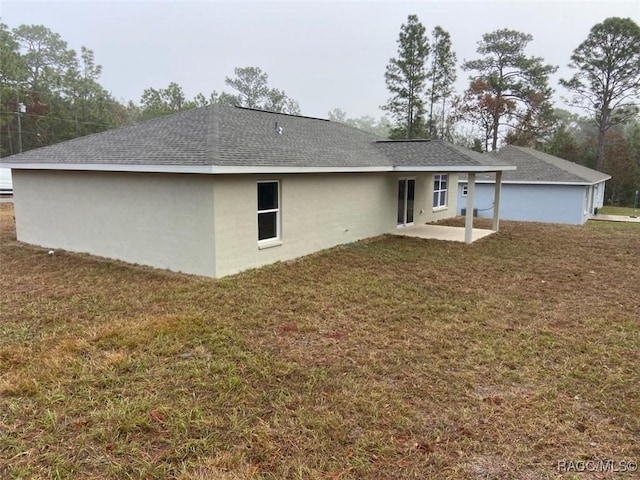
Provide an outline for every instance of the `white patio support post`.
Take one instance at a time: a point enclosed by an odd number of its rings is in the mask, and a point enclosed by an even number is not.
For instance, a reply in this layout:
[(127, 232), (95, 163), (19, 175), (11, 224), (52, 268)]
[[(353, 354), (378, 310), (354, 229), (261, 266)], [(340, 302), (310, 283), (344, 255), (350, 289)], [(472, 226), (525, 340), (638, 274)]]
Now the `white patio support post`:
[(494, 202), (493, 209), (493, 213), (492, 230), (496, 232), (499, 231), (499, 220), (500, 202), (502, 174), (502, 171), (497, 171), (495, 174)]
[(472, 243), (473, 223), (473, 210), (474, 204), (475, 182), (475, 173), (470, 172), (468, 175), (468, 188), (466, 205), (465, 228), (465, 243), (469, 244)]

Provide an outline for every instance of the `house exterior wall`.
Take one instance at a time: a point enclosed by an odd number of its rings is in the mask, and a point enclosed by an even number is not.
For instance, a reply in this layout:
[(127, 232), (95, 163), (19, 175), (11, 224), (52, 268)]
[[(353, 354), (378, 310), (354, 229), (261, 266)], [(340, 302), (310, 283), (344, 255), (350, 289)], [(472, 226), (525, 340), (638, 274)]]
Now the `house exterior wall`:
[[(449, 194), (446, 208), (433, 210), (433, 173), (404, 174), (383, 172), (377, 173), (251, 175), (206, 175), (28, 170), (14, 170), (16, 224), (18, 240), (45, 247), (85, 253), (176, 271), (213, 277), (221, 277), (275, 262), (292, 259), (338, 245), (391, 232), (397, 228), (398, 194), (398, 178), (412, 178), (416, 180), (414, 211), (414, 224), (421, 224), (456, 215), (456, 176), (449, 176)], [(257, 183), (271, 180), (279, 180), (280, 239), (267, 245), (258, 242), (257, 199)]]
[[(529, 221), (566, 224), (583, 224), (589, 217), (587, 198), (589, 187), (582, 185), (553, 185), (509, 184), (503, 183), (502, 188), (500, 206), (500, 218), (506, 220)], [(474, 207), (478, 209), (478, 217), (490, 219), (493, 215), (494, 183), (476, 183)], [(459, 183), (458, 188), (458, 215), (466, 203), (466, 198), (462, 195), (464, 183)]]
[(594, 185), (594, 208), (602, 208), (604, 205), (604, 200), (605, 188), (606, 182), (601, 182)]
[[(216, 256), (217, 276), (223, 276), (275, 262), (295, 258), (337, 245), (383, 234), (394, 228), (397, 203), (394, 180), (390, 175), (382, 173), (366, 174), (306, 174), (221, 176), (216, 178), (214, 190), (215, 194)], [(280, 206), (281, 244), (261, 249), (258, 244), (257, 207), (257, 181), (278, 180), (280, 184)]]
[(456, 188), (458, 184), (458, 174), (448, 174), (448, 182), (447, 203), (446, 207), (435, 209), (433, 207), (434, 175), (436, 174), (428, 174), (426, 177), (426, 182), (425, 189), (426, 193), (425, 206), (426, 215), (421, 223), (427, 223), (449, 218), (456, 217), (458, 210), (458, 198)]
[(26, 170), (13, 169), (15, 217), (18, 240), (35, 245), (86, 253), (161, 268), (208, 276), (215, 276), (213, 196), (213, 182), (210, 177), (195, 175)]
[[(216, 277), (237, 273), (246, 269), (295, 258), (338, 245), (387, 233), (397, 228), (398, 178), (416, 178), (414, 224), (425, 223), (442, 218), (455, 216), (456, 206), (455, 189), (450, 193), (448, 208), (433, 212), (432, 206), (433, 184), (433, 174), (419, 174), (360, 173), (356, 174), (313, 174), (216, 176), (214, 191), (216, 242)], [(257, 210), (257, 182), (277, 179), (280, 183), (280, 215), (281, 235), (279, 241), (267, 248), (260, 248), (258, 241)]]

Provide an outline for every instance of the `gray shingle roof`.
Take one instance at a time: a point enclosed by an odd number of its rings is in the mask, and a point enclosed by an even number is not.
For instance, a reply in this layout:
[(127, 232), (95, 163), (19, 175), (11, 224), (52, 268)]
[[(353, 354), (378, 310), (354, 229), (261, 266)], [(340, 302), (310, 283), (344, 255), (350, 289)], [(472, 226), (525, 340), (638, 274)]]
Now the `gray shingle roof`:
[[(198, 167), (202, 166), (239, 167), (302, 167), (355, 168), (378, 167), (391, 169), (395, 166), (418, 167), (473, 167), (494, 165), (494, 160), (475, 152), (440, 141), (387, 141), (375, 135), (333, 121), (228, 106), (214, 105), (162, 117), (145, 122), (82, 137), (1, 159), (2, 164), (70, 165)], [(277, 134), (276, 125), (282, 128), (282, 134)]]
[(447, 166), (451, 167), (464, 166), (474, 167), (494, 165), (498, 163), (493, 159), (469, 149), (451, 144), (441, 140), (403, 140), (399, 141), (380, 141), (376, 144), (377, 148), (385, 154), (395, 166), (408, 166), (431, 167)]
[(208, 107), (165, 116), (135, 125), (123, 127), (77, 138), (2, 159), (2, 163), (94, 164), (169, 165), (173, 164), (190, 165), (202, 165), (208, 162), (208, 139), (210, 135), (212, 111)]
[[(229, 166), (287, 166), (310, 167), (359, 167), (390, 166), (388, 159), (374, 148), (375, 141), (381, 139), (375, 135), (338, 123), (320, 119), (287, 115), (248, 109), (221, 107), (219, 111), (218, 119), (219, 131), (215, 164)], [(276, 121), (283, 134), (277, 134), (275, 130)]]
[[(591, 184), (607, 180), (610, 176), (596, 170), (529, 148), (509, 145), (502, 148), (496, 153), (485, 154), (485, 156), (492, 157), (495, 164), (514, 165), (518, 168), (514, 171), (506, 171), (503, 175), (503, 182), (527, 182), (550, 183), (568, 183)], [(479, 174), (476, 179), (494, 181), (494, 175)]]
[[(323, 120), (227, 106), (214, 105), (162, 117), (148, 121), (74, 139), (2, 159), (2, 163), (93, 164), (127, 165), (252, 166), (358, 167), (367, 166), (390, 166), (389, 160), (373, 146), (379, 137), (339, 123)], [(275, 132), (276, 121), (283, 130), (281, 135)]]

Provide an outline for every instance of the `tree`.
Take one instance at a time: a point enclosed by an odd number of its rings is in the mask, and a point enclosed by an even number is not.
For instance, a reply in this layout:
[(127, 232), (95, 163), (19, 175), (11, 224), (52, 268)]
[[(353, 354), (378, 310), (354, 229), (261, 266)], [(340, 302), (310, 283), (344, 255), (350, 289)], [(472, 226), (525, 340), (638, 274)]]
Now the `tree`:
[[(142, 106), (141, 113), (141, 118), (145, 120), (168, 114), (183, 111), (186, 100), (181, 86), (172, 81), (166, 88), (157, 90), (153, 88), (148, 88), (144, 90), (140, 102)], [(195, 105), (189, 106), (195, 109)]]
[(556, 119), (552, 133), (542, 149), (546, 153), (577, 163), (581, 163), (580, 146), (580, 120), (577, 115), (565, 110), (556, 109), (553, 114)]
[(610, 203), (615, 205), (628, 206), (632, 204), (633, 195), (635, 191), (640, 183), (640, 168), (636, 162), (637, 154), (631, 147), (630, 139), (624, 138), (620, 132), (609, 130), (606, 135), (605, 151), (607, 156), (606, 173), (610, 174), (612, 178), (608, 183), (606, 193)]
[(268, 91), (263, 108), (268, 111), (278, 112), (295, 115), (300, 115), (300, 108), (298, 102), (288, 97), (283, 90), (279, 90), (275, 88)]
[(477, 51), (483, 58), (464, 62), (463, 69), (469, 71), (477, 71), (476, 75), (471, 77), (471, 91), (476, 95), (481, 95), (485, 100), (485, 107), (489, 109), (491, 116), (491, 150), (497, 150), (500, 127), (504, 127), (526, 131), (536, 134), (540, 124), (547, 122), (542, 117), (550, 111), (550, 98), (553, 91), (548, 85), (548, 76), (557, 70), (557, 67), (546, 65), (541, 57), (527, 57), (523, 51), (533, 38), (531, 35), (508, 29), (503, 29), (482, 35)]
[(328, 113), (328, 120), (341, 123), (379, 136), (387, 139), (391, 130), (391, 124), (388, 118), (384, 116), (379, 119), (377, 119), (371, 116), (364, 116), (357, 118), (348, 118), (345, 112), (341, 108), (336, 108), (329, 112)]
[(238, 98), (241, 106), (258, 109), (267, 95), (269, 90), (267, 85), (269, 76), (257, 67), (246, 67), (244, 68), (234, 68), (235, 78), (226, 77), (225, 82), (227, 85), (238, 91)]
[(18, 152), (16, 133), (17, 129), (18, 102), (20, 98), (24, 97), (23, 86), (27, 76), (27, 70), (19, 51), (20, 45), (6, 24), (0, 23), (0, 141), (0, 157)]
[[(456, 55), (451, 49), (451, 43), (450, 34), (439, 26), (436, 26), (432, 34), (432, 43), (431, 45), (432, 57), (431, 65), (428, 74), (430, 84), (428, 89), (429, 105), (429, 122), (428, 120), (429, 134), (432, 137), (445, 138), (446, 122), (445, 118), (446, 112), (446, 102), (453, 92), (453, 85), (456, 80)], [(441, 109), (439, 122), (436, 121), (435, 116), (434, 107), (439, 100), (441, 103)]]
[(456, 123), (463, 122), (472, 124), (476, 130), (469, 135), (465, 135), (461, 141), (464, 146), (471, 148), (469, 145), (473, 145), (475, 149), (479, 149), (485, 152), (489, 150), (489, 143), (493, 137), (494, 127), (494, 113), (496, 109), (496, 104), (499, 100), (490, 94), (484, 81), (480, 79), (472, 81), (469, 88), (462, 97), (456, 96), (453, 101), (452, 105), (454, 112), (453, 116)]
[(561, 84), (573, 94), (570, 103), (587, 111), (598, 128), (598, 140), (596, 158), (596, 169), (603, 170), (605, 158), (605, 134), (612, 126), (626, 121), (635, 114), (640, 94), (640, 27), (630, 18), (611, 17), (592, 27), (587, 39), (574, 50), (569, 66), (578, 70), (570, 80), (561, 80)]
[(32, 90), (37, 91), (43, 88), (55, 87), (57, 78), (61, 77), (75, 57), (75, 52), (68, 49), (68, 44), (59, 35), (42, 25), (21, 25), (13, 30), (15, 38), (21, 45), (24, 51), (22, 57), (29, 73), (28, 81)]
[[(9, 32), (7, 25), (1, 24), (0, 29), (0, 100), (2, 107), (0, 118), (0, 156), (8, 155), (57, 142), (124, 124), (129, 120), (127, 109), (116, 101), (99, 83), (101, 67), (96, 64), (93, 51), (83, 46), (79, 55), (57, 34), (42, 25), (21, 25)], [(18, 117), (18, 105), (26, 107)]]
[(235, 78), (226, 77), (225, 82), (227, 85), (238, 91), (237, 96), (229, 96), (223, 92), (220, 97), (225, 103), (234, 100), (236, 105), (244, 107), (291, 114), (300, 114), (300, 108), (298, 102), (288, 97), (284, 91), (268, 87), (268, 75), (258, 67), (234, 68)]
[(392, 98), (382, 108), (390, 113), (395, 123), (392, 136), (398, 138), (417, 138), (425, 136), (424, 103), (425, 86), (427, 77), (426, 64), (429, 52), (429, 45), (427, 41), (425, 28), (420, 22), (416, 15), (409, 15), (406, 25), (402, 23), (398, 41), (398, 57), (390, 59), (385, 71), (385, 81)]

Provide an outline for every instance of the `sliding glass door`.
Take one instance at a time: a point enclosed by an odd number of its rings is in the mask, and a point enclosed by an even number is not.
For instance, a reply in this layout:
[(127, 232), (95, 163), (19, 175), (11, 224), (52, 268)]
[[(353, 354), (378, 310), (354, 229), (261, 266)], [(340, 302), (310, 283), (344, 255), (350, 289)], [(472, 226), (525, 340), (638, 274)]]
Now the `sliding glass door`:
[(412, 225), (414, 221), (414, 209), (415, 187), (415, 179), (409, 178), (401, 178), (398, 182), (398, 207), (397, 226), (403, 226)]

